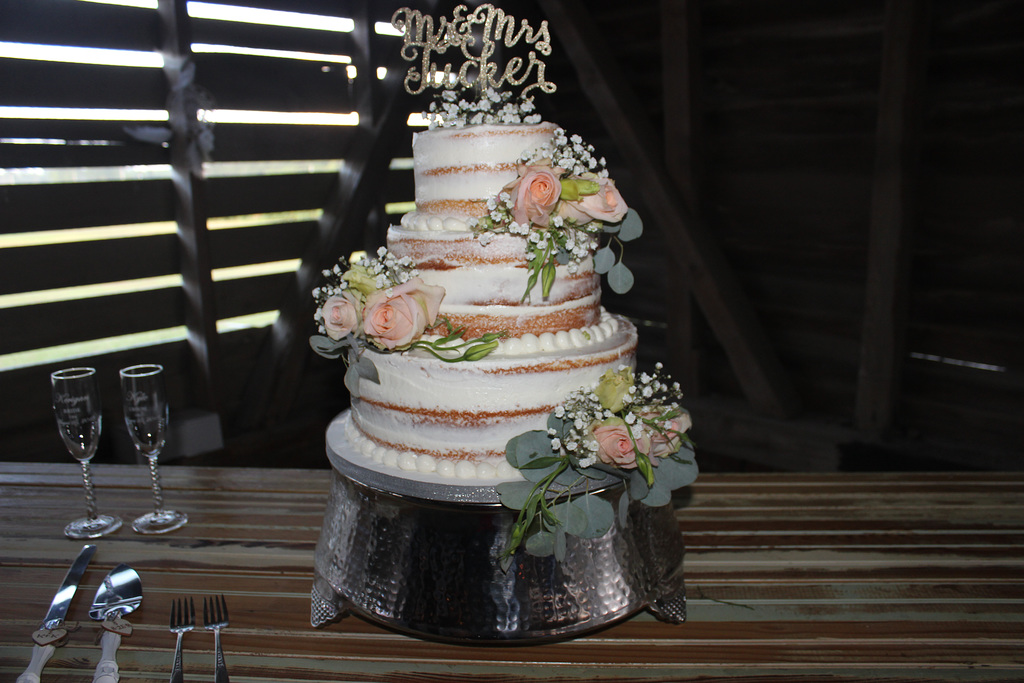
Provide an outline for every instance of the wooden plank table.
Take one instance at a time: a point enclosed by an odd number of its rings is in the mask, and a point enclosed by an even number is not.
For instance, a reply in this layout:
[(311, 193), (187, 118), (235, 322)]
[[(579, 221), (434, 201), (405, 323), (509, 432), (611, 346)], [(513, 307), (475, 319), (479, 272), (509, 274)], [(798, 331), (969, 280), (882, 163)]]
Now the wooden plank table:
[[(309, 626), (312, 562), (329, 480), (329, 471), (168, 466), (163, 469), (167, 505), (189, 512), (189, 526), (163, 537), (142, 537), (125, 528), (101, 540), (68, 616), (82, 625), (46, 666), (43, 682), (89, 682), (98, 657), (96, 624), (88, 619), (88, 605), (107, 570), (121, 562), (131, 563), (142, 576), (145, 597), (119, 653), (123, 681), (168, 681), (175, 638), (166, 628), (172, 598), (225, 594), (232, 620), (222, 637), (232, 681), (525, 681), (829, 680), (833, 681), (1024, 680), (1024, 474), (703, 475), (679, 500), (678, 520), (687, 540), (688, 623), (667, 625), (646, 613), (577, 640), (528, 646), (470, 646), (435, 643), (395, 633), (353, 616), (320, 631)], [(62, 537), (62, 526), (84, 508), (79, 471), (71, 465), (0, 464), (0, 589), (0, 679), (13, 681), (30, 659), (30, 640), (80, 543)], [(148, 509), (150, 494), (145, 466), (95, 466), (100, 509), (130, 519)], [(185, 680), (213, 680), (213, 634), (200, 629), (185, 636)]]

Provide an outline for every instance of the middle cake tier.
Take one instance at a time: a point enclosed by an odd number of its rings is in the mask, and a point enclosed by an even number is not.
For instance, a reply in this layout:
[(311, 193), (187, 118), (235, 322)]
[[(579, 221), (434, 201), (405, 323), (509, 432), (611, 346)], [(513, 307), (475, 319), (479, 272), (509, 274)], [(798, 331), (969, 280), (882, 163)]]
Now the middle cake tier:
[(389, 249), (397, 257), (409, 257), (416, 266), (420, 277), (426, 284), (444, 286), (445, 293), (440, 312), (456, 327), (465, 327), (464, 337), (468, 339), (494, 332), (506, 332), (510, 337), (585, 328), (600, 323), (601, 307), (600, 277), (594, 271), (592, 258), (584, 259), (572, 273), (567, 266), (558, 265), (549, 296), (542, 297), (539, 282), (527, 296), (529, 273), (524, 256), (526, 243), (522, 236), (503, 234), (487, 235), (486, 247), (472, 232), (424, 231), (390, 227), (387, 240)]

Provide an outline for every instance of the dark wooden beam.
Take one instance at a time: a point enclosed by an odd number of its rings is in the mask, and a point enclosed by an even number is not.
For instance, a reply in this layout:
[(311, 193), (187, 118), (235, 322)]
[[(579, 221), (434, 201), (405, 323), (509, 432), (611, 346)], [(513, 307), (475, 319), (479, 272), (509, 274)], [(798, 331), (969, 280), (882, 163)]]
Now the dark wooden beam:
[[(256, 429), (285, 419), (300, 389), (300, 379), (310, 352), (308, 338), (313, 332), (313, 302), (311, 291), (322, 278), (322, 271), (333, 266), (341, 256), (360, 248), (367, 225), (367, 220), (377, 201), (397, 145), (402, 139), (409, 112), (409, 100), (403, 89), (405, 64), (396, 48), (387, 65), (388, 75), (380, 84), (379, 99), (375, 98), (375, 121), (364, 120), (360, 111), (360, 129), (344, 159), (334, 190), (307, 248), (296, 276), (280, 307), (280, 313), (260, 354), (246, 391), (246, 404), (238, 418), (238, 427), (245, 430)], [(363, 72), (360, 77), (376, 79), (376, 74)]]
[(902, 363), (904, 357), (911, 247), (920, 141), (919, 130), (925, 81), (930, 9), (928, 0), (888, 0), (886, 4), (876, 143), (876, 154), (871, 203), (865, 304), (861, 343), (861, 355), (856, 400), (856, 424), (861, 430), (876, 436), (884, 435), (893, 425), (899, 392)]
[[(685, 202), (695, 216), (703, 216), (701, 204), (704, 164), (701, 143), (703, 139), (703, 110), (701, 92), (701, 30), (698, 0), (660, 0), (661, 32), (663, 125), (665, 145), (664, 161), (672, 180), (681, 191)], [(672, 296), (668, 299), (667, 332), (668, 367), (690, 397), (701, 395), (700, 358), (701, 353), (697, 330), (699, 313), (689, 280), (684, 269), (670, 268), (666, 278)]]
[(674, 267), (684, 269), (703, 312), (727, 356), (748, 400), (760, 413), (789, 418), (800, 411), (799, 397), (719, 246), (701, 221), (681, 200), (681, 192), (672, 181), (660, 154), (661, 146), (621, 69), (612, 57), (610, 47), (584, 4), (578, 0), (538, 0), (561, 44), (570, 57), (595, 110), (631, 167), (637, 184), (643, 193), (653, 224), (664, 231), (668, 253)]
[(185, 304), (185, 319), (188, 332), (188, 343), (195, 368), (194, 382), (190, 383), (196, 406), (221, 414), (221, 403), (217, 388), (220, 384), (220, 355), (216, 324), (217, 318), (213, 285), (201, 154), (196, 129), (198, 103), (195, 98), (186, 96), (187, 69), (191, 59), (191, 34), (185, 0), (160, 0), (158, 5), (162, 37), (162, 53), (165, 61), (164, 72), (172, 95), (168, 101), (170, 127), (173, 133), (170, 148), (177, 228)]

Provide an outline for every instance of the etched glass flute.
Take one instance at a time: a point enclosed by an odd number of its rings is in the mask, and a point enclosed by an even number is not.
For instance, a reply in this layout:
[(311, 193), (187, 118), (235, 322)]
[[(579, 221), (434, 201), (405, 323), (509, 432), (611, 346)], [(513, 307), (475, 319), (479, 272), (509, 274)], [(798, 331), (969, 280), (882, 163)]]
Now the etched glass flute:
[(72, 456), (81, 463), (86, 498), (87, 516), (71, 521), (65, 528), (65, 536), (77, 539), (97, 538), (117, 530), (122, 524), (122, 520), (116, 516), (98, 514), (91, 474), (90, 462), (94, 455), (100, 438), (102, 423), (100, 398), (95, 368), (79, 367), (61, 370), (51, 373), (51, 380), (53, 405), (59, 432), (65, 445)]
[(168, 407), (164, 384), (163, 367), (155, 364), (143, 364), (122, 369), (120, 373), (125, 422), (130, 436), (138, 452), (147, 458), (150, 470), (154, 502), (154, 510), (134, 520), (132, 529), (141, 534), (159, 534), (175, 530), (187, 523), (187, 514), (163, 508), (163, 495), (158, 467), (158, 458), (165, 442), (168, 419)]

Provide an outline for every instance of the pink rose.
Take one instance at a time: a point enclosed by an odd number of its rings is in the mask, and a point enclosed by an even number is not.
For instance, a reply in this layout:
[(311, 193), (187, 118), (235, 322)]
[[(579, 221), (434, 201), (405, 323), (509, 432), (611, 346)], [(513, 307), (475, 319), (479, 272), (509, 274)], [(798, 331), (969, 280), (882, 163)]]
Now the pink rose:
[(348, 294), (340, 296), (330, 296), (321, 309), (325, 331), (329, 338), (339, 340), (356, 330), (359, 324), (359, 316), (355, 303)]
[(402, 284), (388, 289), (375, 291), (367, 297), (363, 313), (364, 320), (363, 325), (364, 332), (377, 343), (389, 349), (405, 347), (420, 337), (426, 329), (434, 325), (445, 290), (439, 286), (425, 285), (420, 278), (413, 278)]
[(683, 413), (672, 419), (662, 422), (659, 426), (663, 429), (664, 433), (652, 430), (651, 441), (651, 449), (649, 454), (652, 459), (667, 456), (678, 451), (682, 444), (681, 436), (693, 425), (689, 413)]
[(561, 184), (558, 176), (565, 172), (561, 169), (553, 168), (548, 163), (529, 166), (519, 165), (520, 176), (516, 180), (505, 186), (504, 190), (508, 191), (514, 198), (513, 220), (521, 224), (534, 224), (545, 228), (549, 225), (550, 215), (561, 194)]
[(611, 223), (615, 223), (622, 220), (628, 210), (627, 206), (615, 186), (612, 180), (605, 178), (595, 179), (599, 186), (597, 194), (580, 196), (578, 200), (572, 202), (564, 201), (558, 214), (567, 219), (574, 219), (580, 225), (596, 220)]
[[(602, 462), (625, 469), (632, 469), (636, 467), (636, 452), (634, 448), (634, 441), (631, 437), (628, 427), (617, 418), (611, 418), (601, 425), (593, 429), (593, 435), (597, 442), (599, 447), (597, 455)], [(648, 436), (643, 434), (635, 438), (635, 447), (645, 454), (650, 450), (651, 442)]]

